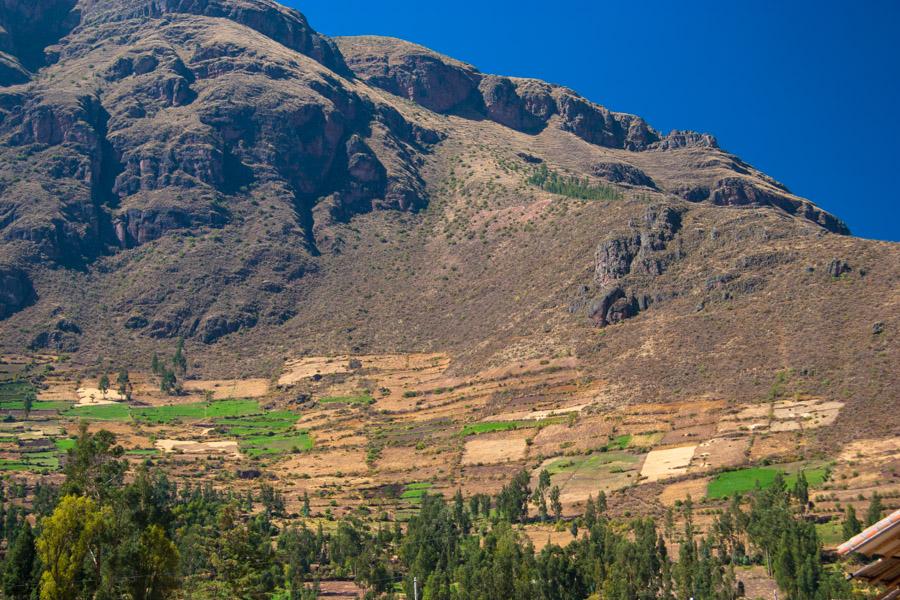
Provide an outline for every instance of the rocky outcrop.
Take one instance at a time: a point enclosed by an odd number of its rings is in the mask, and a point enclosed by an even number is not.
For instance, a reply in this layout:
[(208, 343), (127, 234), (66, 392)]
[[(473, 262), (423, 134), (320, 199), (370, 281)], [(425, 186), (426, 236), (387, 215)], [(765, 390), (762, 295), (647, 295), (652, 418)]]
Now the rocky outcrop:
[(634, 166), (626, 163), (612, 162), (602, 162), (600, 163), (595, 163), (591, 168), (593, 175), (614, 183), (625, 184), (645, 187), (656, 189), (656, 184), (646, 173)]
[(845, 235), (849, 233), (849, 228), (838, 218), (806, 201), (796, 197), (790, 196), (777, 189), (768, 189), (745, 177), (726, 177), (718, 181), (710, 193), (710, 199), (714, 204), (722, 206), (770, 206), (779, 208), (792, 215), (802, 217), (818, 224), (829, 231)]
[(80, 337), (82, 333), (81, 329), (78, 325), (67, 319), (60, 319), (52, 328), (41, 332), (32, 339), (29, 345), (30, 350), (49, 350), (55, 352), (77, 352), (80, 347)]
[(642, 223), (633, 223), (629, 232), (624, 234), (613, 234), (598, 246), (595, 256), (594, 267), (594, 281), (600, 288), (607, 288), (632, 272), (654, 276), (662, 273), (677, 256), (666, 253), (668, 243), (674, 238), (681, 228), (681, 212), (669, 207), (661, 207), (651, 206), (645, 211)]
[(30, 279), (24, 270), (9, 266), (0, 265), (0, 320), (3, 320), (33, 303), (37, 298), (36, 292)]
[(435, 112), (485, 118), (520, 131), (534, 133), (545, 127), (553, 116), (559, 115), (560, 127), (591, 143), (607, 147), (642, 150), (661, 138), (642, 118), (622, 113), (615, 113), (588, 101), (570, 89), (534, 80), (516, 79), (482, 74), (472, 66), (439, 54), (421, 46), (395, 39), (372, 36), (337, 38), (337, 42), (350, 69), (368, 84), (413, 101)]
[(569, 310), (573, 313), (584, 313), (593, 324), (602, 327), (620, 322), (635, 316), (655, 303), (665, 301), (671, 294), (650, 291), (653, 279), (665, 272), (672, 263), (680, 257), (680, 251), (669, 248), (681, 230), (682, 224), (682, 212), (668, 206), (649, 206), (640, 221), (631, 223), (628, 231), (611, 235), (597, 246), (594, 261), (594, 277), (590, 285), (582, 285), (576, 297), (570, 304)]
[(339, 52), (332, 41), (312, 29), (303, 14), (270, 0), (81, 0), (78, 4), (84, 26), (95, 26), (116, 21), (135, 19), (155, 19), (176, 14), (187, 14), (226, 19), (239, 23), (264, 35), (293, 50), (310, 57), (337, 73), (347, 74), (347, 69)]
[(710, 134), (691, 131), (674, 130), (661, 139), (648, 145), (647, 150), (667, 151), (684, 148), (710, 148), (715, 149), (719, 147), (716, 138)]

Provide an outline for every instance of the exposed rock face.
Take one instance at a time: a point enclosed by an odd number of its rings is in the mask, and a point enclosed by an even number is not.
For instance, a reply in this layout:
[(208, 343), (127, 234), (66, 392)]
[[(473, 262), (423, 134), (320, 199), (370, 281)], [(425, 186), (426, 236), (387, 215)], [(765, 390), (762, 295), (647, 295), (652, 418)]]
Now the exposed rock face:
[(37, 298), (31, 281), (26, 272), (17, 268), (0, 265), (0, 320), (6, 319), (7, 317), (33, 303)]
[(715, 204), (722, 206), (771, 206), (779, 208), (793, 215), (801, 216), (817, 223), (830, 231), (842, 234), (849, 234), (849, 228), (839, 219), (804, 200), (793, 198), (776, 189), (768, 190), (762, 186), (742, 177), (728, 177), (718, 181), (716, 186), (711, 193), (711, 201)]
[(608, 287), (632, 272), (637, 272), (649, 275), (660, 275), (675, 257), (671, 255), (663, 255), (669, 243), (681, 229), (681, 213), (669, 207), (651, 207), (645, 211), (643, 222), (639, 224), (632, 224), (632, 230), (624, 235), (613, 235), (598, 246), (595, 258), (594, 279), (596, 284), (603, 288)]
[(835, 258), (829, 264), (827, 268), (828, 274), (836, 278), (852, 271), (852, 269), (846, 260)]
[(364, 36), (360, 37), (337, 38), (337, 42), (351, 70), (369, 84), (414, 101), (436, 112), (480, 115), (511, 128), (531, 133), (542, 129), (554, 115), (560, 115), (560, 127), (591, 143), (609, 147), (640, 150), (659, 140), (660, 136), (642, 118), (622, 113), (615, 113), (588, 101), (569, 89), (533, 80), (514, 80), (509, 78), (483, 74), (473, 67), (414, 44), (391, 38)]
[(649, 145), (647, 149), (654, 150), (665, 151), (683, 148), (719, 148), (718, 143), (715, 137), (709, 134), (690, 131), (674, 130), (665, 137)]
[(682, 213), (668, 206), (650, 206), (645, 210), (642, 221), (631, 223), (629, 231), (611, 235), (598, 246), (595, 253), (593, 282), (580, 288), (579, 296), (570, 306), (570, 312), (585, 312), (587, 317), (596, 325), (602, 327), (626, 320), (649, 308), (651, 304), (667, 299), (665, 294), (651, 293), (647, 287), (647, 282), (664, 273), (672, 263), (680, 257), (679, 251), (670, 249), (682, 228)]
[(335, 72), (345, 74), (346, 67), (333, 42), (312, 29), (302, 14), (270, 0), (79, 0), (78, 7), (82, 14), (82, 23), (86, 26), (97, 26), (108, 22), (138, 19), (157, 18), (172, 14), (187, 14), (227, 19), (245, 26), (289, 48), (314, 59)]
[(656, 185), (652, 179), (644, 172), (630, 164), (624, 163), (603, 162), (601, 163), (595, 163), (592, 167), (592, 173), (596, 176), (607, 180), (614, 183), (623, 183), (636, 186), (641, 186), (656, 189)]

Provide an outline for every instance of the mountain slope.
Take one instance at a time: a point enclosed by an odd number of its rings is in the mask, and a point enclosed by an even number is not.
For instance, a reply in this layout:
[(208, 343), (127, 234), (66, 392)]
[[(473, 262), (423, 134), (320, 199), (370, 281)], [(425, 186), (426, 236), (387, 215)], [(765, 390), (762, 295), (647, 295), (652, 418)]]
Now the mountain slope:
[[(868, 424), (884, 432), (894, 427), (900, 258), (898, 245), (851, 238), (842, 222), (726, 151), (709, 135), (682, 131), (663, 136), (638, 117), (609, 111), (568, 89), (538, 81), (493, 76), (418, 46), (387, 38), (324, 38), (298, 13), (266, 0), (100, 0), (28, 2), (9, 0), (0, 9), (0, 24), (6, 29), (0, 110), (0, 340), (6, 349), (71, 353), (82, 364), (115, 360), (144, 367), (152, 353), (185, 338), (196, 369), (210, 374), (271, 375), (287, 357), (310, 353), (448, 351), (458, 369), (535, 357), (577, 355), (595, 378), (609, 382), (613, 401), (686, 399), (713, 396), (739, 402), (763, 398), (779, 371), (793, 372), (796, 391), (849, 401), (840, 437)], [(46, 21), (48, 36), (36, 40), (23, 26)], [(547, 176), (565, 184), (562, 194), (546, 185)]]

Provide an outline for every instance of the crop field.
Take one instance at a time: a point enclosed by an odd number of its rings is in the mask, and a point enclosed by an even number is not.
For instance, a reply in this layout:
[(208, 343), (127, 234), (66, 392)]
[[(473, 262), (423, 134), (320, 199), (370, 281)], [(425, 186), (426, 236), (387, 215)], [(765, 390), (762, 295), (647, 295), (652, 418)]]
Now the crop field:
[(401, 499), (413, 502), (419, 502), (424, 494), (428, 492), (428, 490), (432, 488), (432, 483), (428, 482), (420, 482), (418, 483), (411, 483), (406, 485), (400, 496)]
[(609, 492), (626, 487), (636, 482), (644, 456), (622, 451), (610, 451), (552, 459), (547, 461), (532, 474), (535, 478), (540, 470), (546, 469), (551, 476), (551, 484), (560, 486), (562, 503), (567, 506), (585, 501), (590, 496), (596, 497), (600, 491)]
[(460, 435), (464, 437), (481, 434), (521, 429), (526, 429), (541, 428), (551, 424), (559, 423), (562, 419), (554, 418), (536, 420), (500, 421), (493, 421), (473, 423), (464, 426), (460, 431)]
[(239, 447), (244, 454), (252, 457), (277, 455), (289, 452), (298, 452), (309, 450), (313, 445), (313, 438), (306, 432), (295, 432), (287, 434), (259, 435), (239, 438)]
[[(707, 497), (714, 499), (729, 497), (739, 493), (745, 493), (753, 490), (758, 484), (762, 489), (771, 486), (779, 472), (786, 473), (783, 469), (776, 467), (756, 467), (721, 473), (711, 481), (707, 489)], [(824, 467), (803, 470), (810, 486), (817, 486), (825, 481), (827, 472)], [(798, 478), (797, 473), (787, 473), (785, 479), (788, 487), (792, 487)]]
[(59, 470), (60, 464), (58, 451), (48, 451), (25, 453), (21, 455), (19, 459), (0, 459), (0, 471), (32, 471), (43, 473)]
[(132, 417), (136, 420), (140, 421), (162, 423), (169, 423), (177, 420), (198, 419), (202, 420), (226, 417), (235, 417), (254, 414), (261, 411), (257, 400), (237, 399), (208, 402), (202, 402), (134, 409), (131, 410)]
[(131, 414), (128, 406), (120, 403), (111, 403), (88, 406), (76, 406), (62, 414), (66, 416), (89, 421), (131, 421)]
[(361, 405), (369, 405), (375, 402), (374, 398), (368, 394), (358, 394), (360, 395), (337, 396), (328, 396), (321, 398), (318, 402), (323, 405), (338, 404)]

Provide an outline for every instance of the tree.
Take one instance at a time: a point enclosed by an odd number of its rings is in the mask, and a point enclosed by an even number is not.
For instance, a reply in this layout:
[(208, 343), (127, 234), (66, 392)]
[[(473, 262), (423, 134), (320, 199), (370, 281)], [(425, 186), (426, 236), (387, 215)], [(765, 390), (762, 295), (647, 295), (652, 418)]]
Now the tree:
[(35, 391), (32, 389), (30, 389), (25, 392), (23, 399), (23, 409), (27, 420), (33, 407), (34, 403), (37, 399)]
[(794, 496), (797, 500), (801, 507), (801, 510), (805, 510), (809, 502), (809, 488), (808, 481), (803, 470), (801, 470), (798, 475), (794, 486), (793, 493)]
[(862, 530), (862, 523), (858, 520), (855, 509), (852, 505), (848, 505), (845, 512), (845, 517), (842, 524), (842, 535), (845, 541), (860, 533)]
[(175, 394), (178, 389), (178, 381), (175, 372), (162, 365), (161, 368), (160, 390), (165, 393), (171, 395)]
[(34, 587), (36, 577), (35, 570), (35, 560), (36, 556), (35, 541), (31, 524), (26, 520), (20, 529), (12, 545), (7, 554), (3, 571), (2, 585), (5, 597), (15, 600), (26, 600), (31, 597), (31, 592)]
[(177, 575), (179, 564), (179, 556), (176, 546), (166, 535), (164, 530), (158, 525), (151, 525), (141, 534), (139, 543), (138, 562), (135, 569), (136, 573), (130, 586), (134, 600), (162, 600), (169, 597), (177, 589), (179, 584)]
[(63, 494), (85, 495), (95, 500), (106, 500), (119, 493), (128, 464), (124, 457), (124, 448), (116, 443), (116, 435), (108, 431), (102, 430), (94, 434), (89, 433), (87, 423), (81, 422), (79, 435), (73, 448), (68, 450), (64, 472), (67, 477), (62, 490)]
[(515, 475), (513, 479), (510, 483), (503, 487), (497, 498), (497, 509), (504, 518), (511, 522), (525, 522), (528, 515), (528, 504), (531, 494), (529, 487), (530, 476), (524, 469)]
[(873, 492), (868, 509), (867, 509), (865, 526), (868, 527), (873, 525), (881, 520), (883, 512), (883, 506), (880, 494), (877, 492)]
[(184, 351), (184, 338), (180, 337), (178, 340), (175, 353), (172, 359), (172, 363), (174, 368), (177, 373), (183, 376), (186, 374), (187, 366), (187, 360)]
[(117, 377), (117, 385), (118, 393), (125, 398), (128, 394), (130, 384), (130, 380), (128, 370), (124, 367), (119, 370)]
[(110, 381), (108, 375), (104, 374), (99, 380), (98, 386), (103, 396), (105, 397), (110, 386)]
[(152, 359), (151, 366), (151, 371), (156, 375), (160, 375), (160, 362), (159, 358), (158, 353), (154, 352)]
[(549, 495), (551, 504), (551, 509), (557, 521), (561, 518), (562, 512), (562, 505), (560, 499), (560, 490), (558, 486), (553, 486), (550, 491)]
[(68, 600), (78, 597), (85, 581), (84, 573), (85, 565), (99, 573), (99, 541), (105, 525), (112, 513), (109, 507), (100, 507), (92, 500), (86, 497), (64, 496), (53, 514), (43, 520), (41, 534), (36, 543), (37, 553), (44, 567), (40, 582), (40, 600)]

